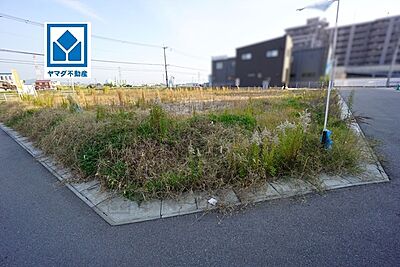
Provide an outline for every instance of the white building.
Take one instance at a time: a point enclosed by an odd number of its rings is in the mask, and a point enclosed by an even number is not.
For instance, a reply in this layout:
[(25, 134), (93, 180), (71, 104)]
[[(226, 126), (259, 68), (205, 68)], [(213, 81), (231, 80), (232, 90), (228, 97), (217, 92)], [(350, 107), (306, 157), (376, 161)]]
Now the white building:
[(0, 82), (7, 82), (12, 85), (16, 85), (16, 84), (13, 77), (12, 73), (0, 73)]

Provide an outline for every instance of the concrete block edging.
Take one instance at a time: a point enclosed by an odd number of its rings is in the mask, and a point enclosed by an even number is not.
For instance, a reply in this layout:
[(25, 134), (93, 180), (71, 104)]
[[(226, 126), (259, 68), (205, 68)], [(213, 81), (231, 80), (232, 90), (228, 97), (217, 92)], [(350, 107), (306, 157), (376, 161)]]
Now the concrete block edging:
[[(197, 192), (187, 193), (178, 200), (167, 199), (163, 200), (155, 200), (139, 203), (125, 199), (114, 192), (102, 190), (98, 181), (92, 181), (84, 183), (65, 183), (68, 188), (110, 225), (119, 225), (197, 213), (215, 209), (222, 206), (235, 206), (303, 195), (318, 191), (321, 187), (325, 190), (331, 190), (362, 185), (388, 182), (389, 179), (378, 159), (365, 140), (365, 136), (357, 122), (353, 121), (352, 126), (353, 130), (364, 140), (368, 150), (374, 160), (374, 164), (366, 166), (366, 174), (364, 178), (348, 176), (344, 177), (321, 175), (318, 186), (305, 181), (292, 178), (264, 183), (255, 187), (237, 191), (230, 189), (221, 190), (213, 194)], [(72, 177), (73, 173), (66, 168), (60, 166), (52, 159), (48, 157), (40, 150), (35, 148), (28, 138), (22, 136), (12, 129), (0, 123), (0, 128), (30, 154), (61, 182)], [(340, 97), (340, 101), (343, 116), (353, 116), (344, 100)], [(215, 207), (207, 202), (212, 197), (217, 199), (218, 203)]]

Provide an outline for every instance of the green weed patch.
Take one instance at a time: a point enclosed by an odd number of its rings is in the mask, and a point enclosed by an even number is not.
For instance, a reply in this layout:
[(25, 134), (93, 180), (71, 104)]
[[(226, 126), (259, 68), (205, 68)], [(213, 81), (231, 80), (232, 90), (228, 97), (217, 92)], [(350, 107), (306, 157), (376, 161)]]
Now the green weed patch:
[[(0, 120), (19, 131), (24, 135), (33, 139), (40, 148), (80, 174), (82, 179), (99, 179), (106, 188), (119, 191), (126, 197), (139, 200), (157, 198), (174, 197), (191, 190), (215, 190), (226, 187), (245, 187), (260, 181), (269, 181), (291, 176), (309, 179), (323, 172), (334, 174), (346, 172), (356, 172), (360, 157), (357, 138), (349, 129), (347, 121), (341, 120), (339, 107), (334, 93), (330, 109), (329, 125), (333, 133), (334, 146), (330, 151), (321, 148), (320, 137), (323, 125), (323, 118), (325, 95), (324, 91), (273, 92), (270, 98), (243, 100), (223, 109), (189, 115), (167, 112), (161, 105), (149, 104), (144, 91), (139, 94), (141, 100), (132, 104), (127, 97), (128, 93), (118, 91), (118, 105), (83, 105), (71, 98), (56, 107), (51, 106), (55, 96), (51, 95), (30, 105), (25, 101), (21, 104), (0, 104)], [(86, 96), (96, 97), (95, 92), (88, 93), (80, 92)], [(104, 96), (111, 96), (109, 89), (104, 89)], [(173, 92), (165, 92), (164, 96)]]

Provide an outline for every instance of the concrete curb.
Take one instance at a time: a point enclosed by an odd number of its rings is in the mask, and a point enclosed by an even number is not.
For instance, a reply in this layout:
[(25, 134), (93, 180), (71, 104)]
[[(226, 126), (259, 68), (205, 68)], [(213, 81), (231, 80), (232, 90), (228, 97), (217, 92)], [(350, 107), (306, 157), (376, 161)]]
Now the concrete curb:
[(351, 126), (356, 133), (359, 134), (365, 143), (366, 146), (369, 151), (370, 154), (374, 159), (379, 171), (381, 172), (382, 176), (384, 176), (389, 182), (390, 180), (382, 165), (377, 156), (371, 147), (366, 140), (367, 140), (365, 135), (362, 129), (358, 123), (354, 118), (354, 114), (353, 113), (350, 109), (348, 105), (341, 95), (342, 94), (338, 93), (339, 99), (339, 104), (341, 105), (342, 109), (342, 117), (346, 117), (350, 116), (351, 117), (353, 121)]
[[(348, 176), (343, 177), (335, 176), (329, 176), (322, 174), (316, 184), (294, 178), (275, 181), (270, 183), (266, 182), (246, 189), (235, 191), (231, 189), (220, 190), (212, 194), (195, 192), (188, 193), (177, 200), (154, 200), (140, 203), (126, 199), (111, 191), (103, 191), (98, 181), (92, 181), (84, 183), (66, 183), (67, 187), (110, 225), (120, 225), (196, 213), (227, 206), (234, 206), (304, 195), (322, 190), (331, 190), (369, 184), (388, 182), (388, 177), (373, 151), (368, 145), (359, 125), (355, 121), (352, 125), (353, 130), (361, 136), (368, 152), (374, 159), (374, 164), (365, 164), (363, 173), (360, 177)], [(7, 133), (10, 137), (30, 154), (60, 181), (64, 181), (75, 176), (71, 171), (57, 164), (52, 158), (48, 157), (40, 150), (35, 148), (28, 138), (22, 136), (12, 129), (0, 123), (0, 129)], [(351, 116), (351, 111), (341, 97), (342, 116)], [(219, 203), (215, 206), (208, 203), (209, 198), (215, 198)]]

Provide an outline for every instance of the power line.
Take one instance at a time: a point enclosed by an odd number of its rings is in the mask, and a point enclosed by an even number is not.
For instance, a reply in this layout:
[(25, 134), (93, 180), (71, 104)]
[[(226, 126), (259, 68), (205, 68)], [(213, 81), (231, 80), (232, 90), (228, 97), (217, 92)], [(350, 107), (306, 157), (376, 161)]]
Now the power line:
[(14, 36), (19, 37), (21, 37), (25, 39), (29, 39), (31, 40), (35, 38), (32, 36), (25, 35), (19, 34), (14, 33), (5, 31), (0, 31), (0, 34), (3, 35), (5, 34)]
[[(98, 39), (127, 44), (132, 45), (147, 47), (158, 48), (163, 48), (163, 46), (159, 45), (149, 44), (124, 40), (97, 35), (92, 34), (92, 37)], [(44, 23), (42, 23), (14, 16), (2, 13), (0, 13), (0, 17), (6, 19), (13, 20), (15, 21), (40, 27), (44, 27)]]
[[(141, 69), (121, 68), (117, 67), (97, 66), (92, 66), (93, 69), (102, 70), (116, 70), (114, 71), (120, 70), (124, 72), (146, 72), (163, 73), (164, 71), (160, 69), (161, 70)], [(0, 58), (0, 63), (9, 63), (16, 64), (31, 65), (35, 65), (44, 66), (44, 64), (42, 63), (35, 63), (34, 61), (24, 60), (5, 58)], [(189, 75), (195, 75), (198, 73), (185, 72), (173, 71), (172, 73), (176, 74)]]
[(106, 63), (119, 64), (136, 65), (156, 66), (164, 66), (164, 64), (156, 63), (151, 63), (137, 62), (119, 61), (110, 60), (96, 59), (92, 59), (93, 62), (99, 62)]
[(141, 43), (137, 42), (127, 41), (113, 38), (96, 35), (92, 35), (93, 38), (95, 38), (109, 41), (118, 42), (120, 43), (133, 45), (146, 47), (157, 48), (162, 48), (162, 46), (150, 44)]
[[(160, 69), (140, 69), (124, 68), (120, 68), (122, 72), (123, 71), (129, 71), (148, 72), (164, 72), (164, 70)], [(92, 66), (93, 69), (108, 70), (119, 70), (119, 67), (98, 66)], [(199, 74), (196, 72), (186, 72), (176, 71), (172, 71), (172, 73), (177, 74), (195, 75)]]
[[(164, 46), (144, 43), (125, 40), (114, 38), (97, 35), (92, 34), (92, 37), (95, 38), (103, 40), (121, 43), (125, 44), (134, 45), (138, 46), (164, 49), (166, 47)], [(44, 27), (44, 23), (42, 23), (14, 16), (3, 13), (0, 13), (0, 18), (2, 18), (12, 20), (23, 23), (41, 27)], [(190, 58), (197, 59), (205, 61), (205, 60), (209, 60), (208, 58), (202, 57), (196, 55), (192, 55), (174, 48), (169, 49), (173, 52)]]
[(171, 51), (178, 54), (191, 58), (200, 60), (205, 61), (209, 61), (209, 58), (199, 56), (190, 54), (189, 53), (183, 52), (174, 48), (171, 48)]
[[(164, 64), (156, 63), (135, 62), (119, 61), (112, 60), (96, 59), (92, 59), (93, 62), (100, 62), (104, 63), (121, 64), (138, 65), (157, 66), (164, 66)], [(16, 50), (6, 49), (0, 48), (0, 52), (14, 53), (28, 55), (44, 56), (44, 54), (42, 53), (32, 52)]]
[[(162, 73), (165, 71), (163, 70), (159, 70), (133, 69), (129, 69), (119, 68), (121, 69), (115, 68), (110, 68), (96, 67), (92, 67), (93, 69), (102, 70), (112, 70), (117, 71), (121, 70), (121, 72), (141, 72), (158, 73)], [(197, 73), (184, 72), (174, 71), (171, 73), (176, 74), (187, 75), (194, 76), (192, 75), (197, 75)]]
[[(92, 34), (92, 37), (103, 40), (121, 43), (125, 44), (145, 47), (156, 48), (162, 48), (164, 53), (164, 64), (153, 63), (137, 62), (118, 61), (112, 60), (96, 59), (92, 59), (93, 62), (98, 62), (116, 64), (141, 65), (148, 66), (164, 66), (165, 70), (166, 85), (168, 88), (168, 67), (207, 72), (207, 70), (184, 66), (174, 65), (167, 64), (166, 53), (167, 46), (163, 46), (130, 41), (124, 40)], [(11, 20), (40, 27), (44, 27), (44, 23), (42, 23), (14, 16), (3, 13), (0, 13), (0, 18), (8, 19)], [(23, 54), (28, 55), (41, 56), (45, 55), (42, 53), (19, 51), (7, 49), (0, 49), (0, 52), (6, 52)], [(191, 55), (176, 49), (171, 48), (171, 51), (184, 56), (197, 59), (206, 60), (198, 56)]]
[(30, 65), (34, 65), (34, 63), (24, 62), (17, 62), (2, 60), (0, 58), (0, 63), (10, 63), (15, 64)]
[[(135, 65), (156, 66), (165, 66), (165, 64), (157, 63), (136, 62), (122, 61), (111, 60), (97, 59), (92, 59), (93, 62), (109, 63), (114, 64), (120, 64)], [(14, 53), (28, 55), (44, 56), (44, 54), (42, 53), (25, 51), (6, 49), (0, 48), (0, 52)], [(183, 69), (199, 71), (204, 71), (206, 72), (207, 70), (196, 68), (189, 67), (176, 65), (171, 64), (167, 64), (168, 67), (180, 68)]]
[(18, 59), (4, 58), (0, 58), (0, 60), (14, 61), (17, 62), (27, 62), (34, 63), (34, 61), (24, 60)]
[(167, 66), (178, 68), (191, 70), (202, 71), (206, 71), (208, 70), (202, 69), (189, 67), (177, 65), (170, 64)]
[(39, 22), (32, 21), (30, 20), (17, 17), (2, 13), (0, 13), (0, 17), (11, 20), (28, 24), (41, 27), (44, 27), (44, 24)]
[(16, 50), (6, 49), (0, 48), (0, 52), (16, 53), (18, 54), (33, 55), (40, 56), (44, 56), (44, 54), (43, 53), (31, 52)]

